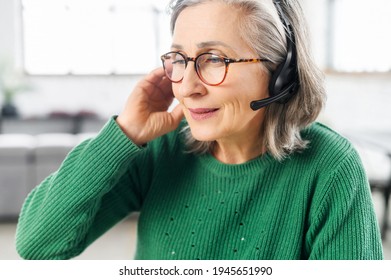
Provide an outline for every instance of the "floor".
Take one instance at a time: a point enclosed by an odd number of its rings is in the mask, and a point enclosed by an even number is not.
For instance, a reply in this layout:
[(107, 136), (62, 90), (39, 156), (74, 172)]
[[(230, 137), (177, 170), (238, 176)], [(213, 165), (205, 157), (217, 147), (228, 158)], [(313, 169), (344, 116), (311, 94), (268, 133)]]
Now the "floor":
[[(118, 224), (89, 247), (79, 256), (74, 259), (87, 260), (120, 260), (133, 259), (135, 250), (137, 227), (137, 216), (132, 216)], [(16, 228), (15, 222), (4, 222), (0, 224), (0, 260), (19, 260), (20, 258), (15, 249), (14, 242), (14, 236)]]
[[(132, 259), (134, 255), (135, 249), (137, 226), (137, 216), (132, 216), (117, 225), (89, 247), (86, 251), (76, 258), (82, 260), (121, 260)], [(20, 259), (14, 247), (14, 237), (16, 226), (15, 222), (0, 223), (0, 260), (16, 260)], [(387, 239), (383, 242), (384, 254), (386, 260), (391, 260), (391, 227), (387, 234)], [(379, 216), (382, 212), (382, 206), (380, 202), (381, 198), (379, 194), (374, 193), (373, 195), (376, 212)]]

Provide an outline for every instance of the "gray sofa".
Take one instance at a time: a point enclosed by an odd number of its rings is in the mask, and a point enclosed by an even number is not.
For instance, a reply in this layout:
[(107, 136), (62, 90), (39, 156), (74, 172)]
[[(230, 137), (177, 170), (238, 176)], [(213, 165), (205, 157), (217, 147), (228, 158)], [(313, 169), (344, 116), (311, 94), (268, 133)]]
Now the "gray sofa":
[(93, 136), (97, 133), (81, 133), (77, 134), (63, 133), (47, 133), (34, 135), (26, 134), (15, 134), (0, 134), (0, 220), (5, 220), (17, 218), (24, 200), (31, 190), (52, 172), (56, 171), (66, 156), (73, 147), (82, 141)]

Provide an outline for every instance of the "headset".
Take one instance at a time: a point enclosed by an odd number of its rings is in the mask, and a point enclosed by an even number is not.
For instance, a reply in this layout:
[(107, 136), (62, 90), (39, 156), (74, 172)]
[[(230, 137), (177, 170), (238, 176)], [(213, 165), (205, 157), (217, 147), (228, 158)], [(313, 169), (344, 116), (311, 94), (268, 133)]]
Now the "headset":
[(258, 110), (274, 102), (277, 102), (283, 104), (287, 102), (293, 95), (297, 93), (300, 84), (297, 65), (297, 52), (295, 42), (295, 37), (293, 29), (289, 21), (282, 10), (280, 0), (272, 0), (276, 8), (285, 30), (287, 39), (287, 55), (272, 74), (269, 83), (269, 97), (261, 100), (252, 101), (250, 104), (251, 110)]

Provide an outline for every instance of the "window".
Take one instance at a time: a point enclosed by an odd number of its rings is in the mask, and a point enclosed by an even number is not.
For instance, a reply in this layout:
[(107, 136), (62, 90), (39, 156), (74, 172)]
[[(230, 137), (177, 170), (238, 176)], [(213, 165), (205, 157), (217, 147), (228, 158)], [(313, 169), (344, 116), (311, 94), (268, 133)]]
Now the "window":
[(330, 59), (332, 68), (338, 71), (351, 72), (383, 72), (391, 70), (391, 55), (390, 57), (391, 43), (390, 29), (391, 27), (391, 0), (329, 0), (330, 5), (331, 35), (331, 48)]
[(76, 75), (95, 74), (135, 74), (146, 73), (160, 64), (159, 55), (168, 49), (167, 43), (170, 37), (168, 18), (163, 7), (159, 7), (158, 1), (100, 0), (22, 0), (23, 10), (23, 26), (24, 64), (26, 72), (30, 74), (54, 74), (59, 75), (72, 74)]

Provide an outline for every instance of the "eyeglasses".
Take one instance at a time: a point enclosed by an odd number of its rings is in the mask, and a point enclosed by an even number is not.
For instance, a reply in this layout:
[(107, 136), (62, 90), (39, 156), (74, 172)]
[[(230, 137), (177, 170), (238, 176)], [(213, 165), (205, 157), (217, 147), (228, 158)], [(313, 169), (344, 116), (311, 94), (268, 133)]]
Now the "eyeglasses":
[(178, 83), (183, 80), (184, 74), (189, 61), (194, 62), (196, 72), (201, 81), (210, 86), (217, 86), (223, 83), (226, 77), (230, 63), (255, 62), (269, 61), (266, 59), (233, 59), (211, 53), (204, 53), (200, 54), (196, 57), (189, 57), (179, 52), (169, 52), (162, 55), (161, 58), (166, 75), (171, 82)]

